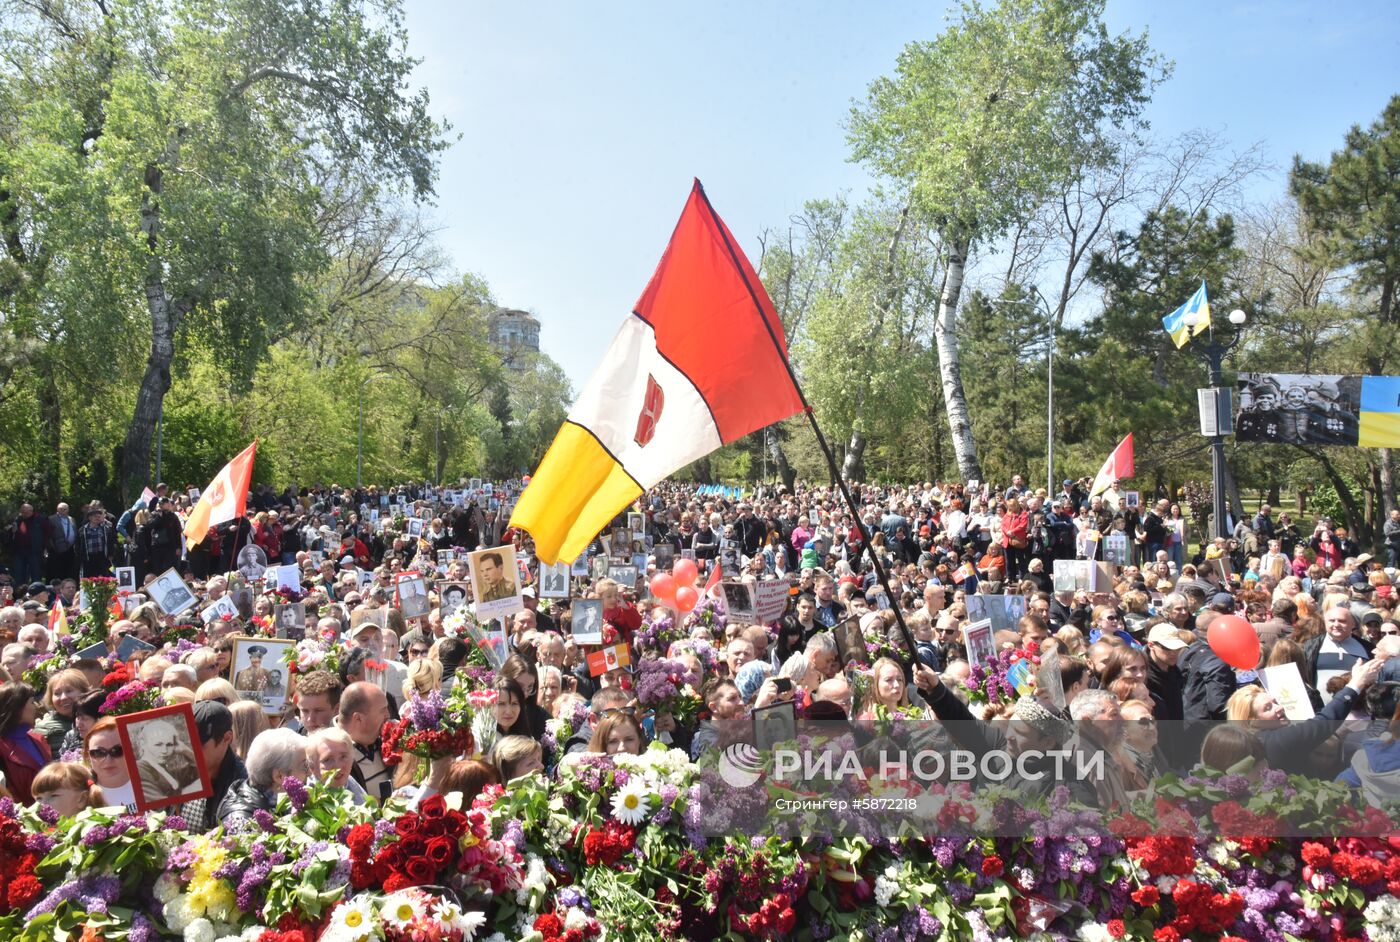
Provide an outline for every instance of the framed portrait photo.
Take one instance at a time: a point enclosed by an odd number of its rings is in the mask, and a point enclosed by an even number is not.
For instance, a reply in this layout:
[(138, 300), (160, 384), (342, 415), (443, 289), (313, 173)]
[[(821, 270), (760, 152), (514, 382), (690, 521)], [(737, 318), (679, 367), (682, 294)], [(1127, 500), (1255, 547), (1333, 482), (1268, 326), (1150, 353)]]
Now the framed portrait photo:
[(124, 593), (135, 592), (137, 588), (136, 583), (136, 568), (132, 566), (124, 566), (120, 567), (115, 567), (114, 572), (116, 580), (117, 590), (120, 593)]
[(306, 626), (306, 608), (304, 603), (277, 604), (274, 615), (275, 623), (275, 633), (277, 638), (298, 641), (304, 639)]
[(150, 585), (149, 592), (152, 598), (165, 614), (173, 616), (178, 615), (195, 605), (198, 600), (176, 570), (172, 567), (156, 578)]
[(201, 611), (201, 618), (206, 625), (217, 619), (231, 619), (239, 617), (238, 607), (230, 595), (226, 594)]
[(791, 701), (774, 703), (768, 706), (753, 710), (754, 736), (754, 744), (760, 750), (771, 750), (781, 743), (796, 740), (796, 729), (795, 706)]
[(450, 582), (442, 585), (440, 592), (440, 607), (442, 616), (446, 618), (468, 603), (470, 599), (470, 591), (467, 583), (459, 582)]
[(838, 654), (843, 665), (852, 663), (867, 664), (870, 660), (863, 633), (860, 628), (859, 617), (850, 617), (835, 627), (833, 632), (838, 649)]
[(755, 605), (753, 595), (753, 588), (749, 583), (741, 582), (722, 582), (721, 589), (725, 601), (727, 617), (731, 618), (753, 620), (755, 616)]
[(123, 757), (129, 773), (137, 810), (142, 813), (210, 796), (213, 792), (210, 772), (206, 766), (196, 727), (193, 704), (183, 703), (115, 717), (123, 751)]
[(556, 599), (567, 599), (569, 595), (570, 565), (566, 563), (560, 562), (555, 564), (541, 564), (539, 575), (539, 593), (541, 598)]
[(468, 553), (468, 565), (476, 602), (476, 618), (483, 621), (496, 618), (523, 610), (524, 606), (514, 546), (508, 544)]
[(603, 612), (603, 601), (599, 599), (578, 599), (571, 603), (571, 633), (576, 645), (596, 645), (602, 643)]
[(431, 607), (424, 578), (418, 572), (405, 572), (399, 574), (395, 581), (396, 599), (399, 607), (406, 620), (427, 615)]
[(234, 640), (233, 656), (230, 662), (230, 680), (242, 699), (259, 702), (267, 714), (280, 714), (285, 706), (291, 676), (282, 655), (296, 644), (293, 640), (239, 637)]

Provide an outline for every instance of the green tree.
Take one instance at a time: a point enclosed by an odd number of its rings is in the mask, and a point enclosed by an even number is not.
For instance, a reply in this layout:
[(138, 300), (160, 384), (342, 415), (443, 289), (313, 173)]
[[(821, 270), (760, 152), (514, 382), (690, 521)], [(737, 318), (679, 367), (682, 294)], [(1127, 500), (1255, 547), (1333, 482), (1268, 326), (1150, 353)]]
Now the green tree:
[(1145, 36), (1110, 36), (1102, 21), (1103, 0), (1003, 0), (990, 9), (968, 0), (957, 22), (935, 40), (909, 44), (899, 56), (893, 77), (874, 81), (865, 102), (853, 108), (848, 131), (854, 157), (907, 190), (912, 206), (939, 232), (944, 259), (943, 288), (934, 325), (942, 387), (959, 473), (966, 478), (982, 478), (958, 359), (957, 312), (967, 259), (974, 247), (1000, 237), (1015, 221), (1029, 219), (1040, 205), (1086, 167), (1111, 160), (1115, 151), (1114, 132), (1135, 126), (1154, 86), (1168, 69), (1148, 48)]
[[(1289, 184), (1301, 210), (1305, 229), (1317, 237), (1311, 247), (1347, 272), (1350, 295), (1375, 314), (1356, 323), (1359, 359), (1369, 374), (1383, 374), (1393, 369), (1397, 353), (1396, 326), (1400, 321), (1400, 302), (1396, 301), (1400, 283), (1400, 95), (1391, 98), (1380, 117), (1369, 128), (1353, 127), (1347, 134), (1343, 148), (1333, 154), (1326, 165), (1295, 157)], [(1391, 450), (1380, 450), (1377, 482), (1387, 511), (1396, 507), (1396, 484)]]
[(404, 189), (417, 199), (430, 196), (444, 129), (428, 115), (426, 94), (408, 88), (411, 68), (397, 0), (305, 0), (115, 0), (90, 6), (64, 3), (15, 5), (14, 25), (4, 33), (6, 99), (25, 103), (1, 129), (12, 156), (0, 164), (0, 220), (10, 269), (4, 278), (21, 325), (73, 345), (73, 359), (125, 352), (146, 337), (142, 369), (121, 452), (121, 487), (128, 497), (148, 480), (151, 442), (181, 344), (216, 343), (229, 376), (246, 388), (274, 338), (302, 321), (311, 303), (308, 278), (328, 264), (317, 223), (326, 209), (326, 178), (367, 180), (378, 190)]

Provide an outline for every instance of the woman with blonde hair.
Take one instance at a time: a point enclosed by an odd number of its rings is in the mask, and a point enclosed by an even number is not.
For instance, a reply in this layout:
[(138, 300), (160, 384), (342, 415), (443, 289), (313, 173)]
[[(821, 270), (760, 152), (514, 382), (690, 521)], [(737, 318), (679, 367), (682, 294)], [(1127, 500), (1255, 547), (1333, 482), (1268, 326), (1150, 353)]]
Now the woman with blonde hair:
[(91, 772), (86, 766), (75, 762), (54, 762), (43, 767), (34, 778), (31, 789), (36, 804), (47, 805), (63, 818), (73, 817), (83, 810), (102, 806), (101, 791), (91, 783)]
[(233, 717), (233, 730), (234, 734), (233, 749), (240, 759), (246, 760), (247, 755), (253, 741), (258, 735), (269, 728), (267, 717), (259, 701), (238, 700), (228, 706)]
[(73, 728), (75, 706), (90, 688), (86, 675), (81, 671), (70, 668), (54, 673), (49, 679), (44, 692), (43, 703), (48, 713), (35, 724), (35, 730), (48, 741), (52, 754), (57, 756), (65, 736)]
[(402, 691), (406, 702), (416, 693), (419, 697), (425, 697), (432, 691), (441, 689), (442, 668), (440, 663), (427, 658), (419, 658), (409, 666), (408, 675), (402, 686)]
[(1335, 734), (1365, 691), (1379, 674), (1383, 660), (1373, 659), (1356, 665), (1352, 672), (1350, 681), (1313, 718), (1297, 723), (1291, 723), (1275, 695), (1255, 683), (1239, 688), (1226, 703), (1226, 718), (1255, 734), (1263, 745), (1271, 767), (1293, 774), (1313, 774), (1309, 764), (1313, 751)]
[(196, 702), (206, 700), (215, 701), (231, 708), (233, 704), (239, 702), (240, 698), (232, 683), (223, 677), (215, 677), (201, 683), (195, 692)]
[(911, 706), (903, 669), (898, 663), (887, 657), (881, 657), (876, 660), (871, 669), (871, 683), (857, 711), (857, 719), (874, 719), (876, 707), (884, 707), (887, 711)]

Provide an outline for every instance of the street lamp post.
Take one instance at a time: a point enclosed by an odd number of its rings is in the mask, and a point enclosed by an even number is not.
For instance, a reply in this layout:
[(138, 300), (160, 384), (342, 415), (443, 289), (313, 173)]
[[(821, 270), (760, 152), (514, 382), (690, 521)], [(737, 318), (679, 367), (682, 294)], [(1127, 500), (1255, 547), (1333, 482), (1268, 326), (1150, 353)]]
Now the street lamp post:
[[(1207, 340), (1204, 344), (1194, 347), (1194, 351), (1204, 360), (1208, 368), (1208, 380), (1216, 402), (1223, 389), (1222, 365), (1225, 355), (1239, 343), (1243, 333), (1243, 326), (1247, 319), (1245, 312), (1237, 308), (1230, 312), (1228, 319), (1233, 328), (1228, 337), (1217, 338), (1212, 323), (1208, 322)], [(1212, 474), (1212, 499), (1215, 524), (1215, 537), (1229, 537), (1226, 525), (1224, 436), (1218, 427), (1211, 439)], [(1199, 311), (1189, 311), (1182, 318), (1189, 331), (1201, 323), (1202, 316)]]

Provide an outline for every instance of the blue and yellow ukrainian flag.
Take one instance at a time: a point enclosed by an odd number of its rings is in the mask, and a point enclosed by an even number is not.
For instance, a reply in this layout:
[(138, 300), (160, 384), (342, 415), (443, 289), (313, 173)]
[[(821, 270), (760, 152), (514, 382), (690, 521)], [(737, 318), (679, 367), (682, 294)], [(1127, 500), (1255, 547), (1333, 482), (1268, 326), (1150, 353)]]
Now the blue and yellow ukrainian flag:
[(1400, 447), (1400, 377), (1364, 376), (1361, 382), (1361, 406), (1359, 420), (1359, 447), (1391, 448)]
[[(1198, 335), (1210, 327), (1210, 308), (1208, 300), (1206, 282), (1203, 280), (1199, 289), (1183, 305), (1162, 319), (1163, 327), (1173, 340), (1176, 347), (1180, 348), (1188, 341), (1190, 336)], [(1185, 317), (1189, 312), (1201, 311), (1202, 319), (1193, 329), (1188, 327), (1185, 322)]]

